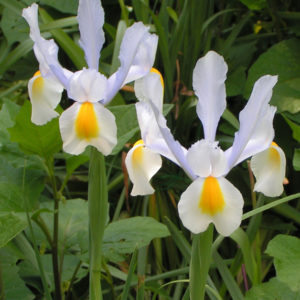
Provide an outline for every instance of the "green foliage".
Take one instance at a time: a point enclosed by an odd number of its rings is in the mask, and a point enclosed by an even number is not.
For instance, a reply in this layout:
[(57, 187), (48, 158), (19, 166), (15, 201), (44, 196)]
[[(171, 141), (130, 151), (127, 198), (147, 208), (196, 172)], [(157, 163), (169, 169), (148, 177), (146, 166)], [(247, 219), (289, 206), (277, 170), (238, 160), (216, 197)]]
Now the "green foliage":
[(103, 252), (106, 257), (113, 261), (124, 261), (124, 254), (128, 254), (133, 253), (135, 249), (138, 249), (145, 246), (149, 244), (152, 239), (156, 238), (160, 238), (169, 236), (169, 232), (166, 226), (158, 222), (154, 219), (150, 217), (130, 217), (132, 218), (117, 221), (109, 224), (105, 231), (103, 241)]
[(52, 155), (56, 153), (61, 149), (62, 143), (59, 130), (58, 119), (54, 119), (46, 124), (42, 126), (38, 126), (32, 123), (30, 119), (31, 117), (31, 106), (30, 102), (26, 102), (22, 107), (16, 119), (16, 123), (9, 131), (11, 136), (11, 140), (18, 143), (23, 150), (27, 153), (32, 154), (36, 154), (48, 160)]
[(300, 275), (298, 271), (300, 267), (300, 255), (299, 251), (300, 243), (300, 239), (292, 236), (284, 235), (278, 235), (270, 241), (266, 250), (266, 253), (273, 257), (274, 257), (274, 263), (278, 280), (279, 280), (285, 283), (294, 291), (298, 291), (300, 294)]

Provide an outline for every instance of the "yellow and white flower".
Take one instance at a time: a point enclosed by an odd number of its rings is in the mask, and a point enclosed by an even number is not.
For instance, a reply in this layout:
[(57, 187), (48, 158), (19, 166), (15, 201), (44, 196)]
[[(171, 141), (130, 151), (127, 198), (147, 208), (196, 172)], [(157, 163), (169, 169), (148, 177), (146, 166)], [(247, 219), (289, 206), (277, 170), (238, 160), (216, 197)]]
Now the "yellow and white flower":
[(63, 149), (67, 152), (73, 154), (81, 154), (88, 145), (92, 145), (105, 155), (110, 154), (117, 142), (117, 130), (114, 116), (104, 105), (109, 103), (122, 86), (147, 74), (153, 65), (157, 46), (157, 36), (149, 33), (148, 28), (140, 22), (134, 24), (126, 30), (120, 48), (120, 68), (108, 78), (98, 72), (100, 52), (104, 42), (104, 33), (102, 28), (104, 23), (104, 12), (99, 0), (80, 0), (77, 17), (80, 31), (80, 45), (84, 51), (88, 68), (73, 73), (61, 67), (57, 59), (58, 48), (53, 40), (46, 40), (41, 36), (38, 24), (38, 7), (36, 3), (23, 10), (23, 15), (30, 27), (30, 36), (34, 43), (34, 51), (40, 65), (40, 72), (31, 79), (28, 86), (32, 107), (32, 121), (39, 125), (44, 124), (58, 115), (55, 109), (59, 102), (63, 88), (66, 89), (69, 98), (73, 99), (75, 103), (60, 115), (59, 123), (63, 142)]
[(203, 125), (204, 139), (195, 143), (187, 150), (176, 141), (166, 125), (166, 121), (162, 114), (161, 108), (157, 105), (155, 91), (159, 89), (160, 81), (159, 76), (152, 73), (141, 79), (139, 85), (145, 87), (141, 90), (138, 85), (136, 95), (140, 101), (136, 106), (140, 128), (145, 147), (170, 159), (181, 167), (193, 181), (180, 198), (178, 205), (179, 214), (184, 226), (194, 233), (199, 233), (205, 231), (209, 224), (213, 223), (220, 234), (227, 236), (239, 227), (242, 218), (243, 198), (241, 194), (225, 177), (234, 166), (247, 158), (267, 149), (273, 140), (274, 134), (272, 123), (276, 108), (268, 104), (272, 95), (272, 90), (277, 81), (277, 77), (268, 75), (261, 77), (255, 84), (249, 100), (239, 116), (240, 128), (236, 133), (232, 147), (225, 151), (221, 150), (215, 138), (218, 122), (226, 107), (225, 83), (227, 71), (227, 66), (223, 58), (211, 50), (202, 58), (198, 60), (193, 73), (193, 88), (198, 99), (197, 108), (197, 114)]
[(272, 142), (269, 148), (257, 154), (252, 157), (250, 165), (255, 177), (256, 177), (256, 182), (254, 187), (254, 191), (261, 192), (266, 196), (273, 197), (281, 195), (283, 191), (283, 184), (285, 176), (286, 160), (285, 155), (281, 148), (274, 142)]

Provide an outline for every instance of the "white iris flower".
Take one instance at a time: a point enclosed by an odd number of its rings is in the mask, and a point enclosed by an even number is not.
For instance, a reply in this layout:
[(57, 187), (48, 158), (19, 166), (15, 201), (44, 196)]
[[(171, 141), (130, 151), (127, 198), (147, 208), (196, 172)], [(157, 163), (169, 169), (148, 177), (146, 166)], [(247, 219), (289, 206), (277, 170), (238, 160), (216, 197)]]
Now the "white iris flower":
[[(181, 196), (178, 206), (179, 215), (185, 227), (194, 233), (199, 233), (205, 231), (210, 223), (213, 223), (220, 234), (227, 236), (239, 227), (242, 218), (243, 198), (241, 194), (225, 177), (232, 168), (240, 162), (268, 148), (274, 138), (273, 119), (276, 109), (268, 104), (272, 95), (272, 90), (277, 81), (277, 76), (266, 75), (257, 80), (255, 84), (249, 100), (239, 116), (240, 128), (236, 133), (232, 147), (224, 152), (215, 140), (216, 131), (219, 120), (225, 109), (226, 103), (225, 83), (227, 70), (227, 66), (223, 58), (211, 50), (202, 58), (198, 60), (193, 73), (193, 88), (198, 99), (197, 108), (197, 114), (202, 123), (204, 132), (204, 139), (195, 143), (187, 150), (176, 141), (166, 125), (166, 121), (162, 114), (162, 95), (163, 91), (160, 76), (152, 72), (143, 78), (137, 81), (135, 85), (136, 95), (140, 102), (136, 104), (137, 113), (143, 141), (140, 145), (145, 150), (151, 151), (155, 154), (161, 154), (179, 165), (193, 181)], [(154, 170), (147, 168), (151, 163), (145, 154), (143, 168), (141, 159), (139, 165), (133, 162), (140, 155), (134, 155), (139, 148), (138, 144), (128, 153), (127, 164), (130, 178), (133, 182), (135, 190), (142, 194), (154, 192), (145, 182), (154, 175)], [(138, 168), (146, 174), (142, 181), (140, 176), (137, 181)]]
[(23, 10), (23, 15), (30, 27), (30, 36), (34, 43), (34, 51), (39, 64), (40, 71), (35, 74), (28, 84), (30, 98), (32, 105), (32, 122), (39, 125), (45, 124), (58, 115), (55, 109), (60, 101), (62, 90), (66, 89), (69, 98), (75, 100), (74, 104), (61, 114), (59, 121), (63, 144), (63, 149), (70, 154), (81, 154), (88, 145), (92, 145), (105, 155), (109, 155), (117, 142), (115, 117), (104, 105), (109, 103), (122, 86), (129, 82), (140, 78), (149, 72), (154, 62), (157, 45), (157, 36), (149, 33), (148, 28), (140, 22), (134, 24), (126, 30), (121, 44), (119, 57), (120, 61), (120, 68), (108, 78), (98, 72), (100, 52), (105, 40), (103, 31), (104, 17), (103, 9), (99, 0), (79, 0), (78, 19), (80, 34), (80, 45), (84, 51), (88, 68), (73, 73), (65, 69), (59, 64), (57, 56), (58, 48), (53, 40), (46, 40), (41, 36), (38, 24), (38, 5), (34, 4)]

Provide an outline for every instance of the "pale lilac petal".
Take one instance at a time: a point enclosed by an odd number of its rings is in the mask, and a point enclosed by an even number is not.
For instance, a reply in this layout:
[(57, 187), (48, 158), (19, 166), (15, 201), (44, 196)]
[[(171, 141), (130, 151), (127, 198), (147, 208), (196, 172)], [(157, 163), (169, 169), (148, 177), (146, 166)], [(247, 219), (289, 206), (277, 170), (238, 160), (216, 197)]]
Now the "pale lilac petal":
[(153, 72), (149, 72), (146, 76), (135, 81), (134, 86), (134, 88), (135, 94), (139, 101), (146, 102), (151, 101), (157, 108), (160, 112), (162, 112), (163, 104), (163, 98), (164, 88), (161, 75), (158, 74)]
[(187, 156), (187, 160), (193, 171), (197, 175), (204, 178), (210, 176), (218, 177), (225, 174), (227, 169), (227, 162), (225, 154), (218, 146), (216, 142), (212, 143), (208, 141), (203, 139), (195, 143), (188, 149)]
[[(160, 154), (172, 161), (179, 166), (179, 162), (176, 159), (173, 154), (170, 150), (161, 133), (158, 125), (153, 111), (149, 103), (144, 102), (136, 103), (136, 108), (137, 116), (142, 138), (147, 148), (148, 148), (155, 152)], [(187, 150), (183, 149), (183, 153)]]
[(239, 117), (240, 123), (240, 128), (238, 132), (236, 132), (233, 146), (226, 151), (226, 155), (228, 157), (229, 169), (238, 163), (247, 158), (268, 148), (274, 136), (274, 132), (272, 124), (273, 119), (276, 109), (268, 104), (272, 96), (272, 90), (277, 81), (277, 76), (266, 75), (257, 80), (255, 84), (249, 100), (245, 107), (240, 113)]
[(133, 147), (128, 153), (126, 157), (125, 162), (128, 172), (129, 177), (133, 184), (133, 188), (131, 192), (131, 196), (144, 195), (148, 195), (154, 193), (154, 190), (150, 184), (150, 180), (158, 171), (161, 168), (162, 162), (160, 155), (146, 148), (142, 143)]
[(140, 22), (134, 24), (126, 30), (121, 44), (119, 57), (121, 65), (117, 71), (108, 78), (108, 89), (106, 97), (103, 103), (105, 104), (112, 100), (112, 99), (122, 86), (128, 82), (142, 77), (149, 72), (154, 62), (158, 39), (156, 35), (153, 35), (148, 32), (148, 27), (145, 26)]
[(205, 138), (212, 143), (215, 139), (216, 130), (220, 118), (226, 107), (226, 96), (225, 83), (227, 70), (227, 66), (222, 56), (213, 51), (210, 51), (202, 58), (197, 62), (193, 72), (193, 86), (195, 93), (198, 98), (197, 113), (203, 125)]
[(103, 100), (105, 96), (107, 85), (107, 80), (105, 76), (99, 73), (93, 69), (85, 69), (76, 72), (70, 77), (69, 83), (68, 96), (72, 99), (81, 102), (89, 101), (90, 102), (97, 102)]
[(77, 17), (79, 26), (80, 34), (80, 38), (79, 43), (85, 53), (85, 57), (89, 68), (94, 69), (98, 71), (99, 60), (102, 47), (105, 40), (104, 33), (102, 28), (104, 23), (104, 13), (103, 9), (99, 0), (80, 0), (78, 8), (78, 15)]
[(286, 160), (285, 155), (281, 148), (276, 145), (272, 144), (268, 149), (262, 152), (257, 154), (251, 158), (251, 168), (253, 172), (256, 179), (256, 182), (254, 187), (254, 191), (261, 192), (265, 195), (269, 197), (275, 197), (281, 195), (283, 191), (283, 181), (285, 177)]
[(22, 15), (26, 20), (30, 27), (30, 38), (34, 41), (34, 45), (33, 49), (36, 57), (39, 62), (39, 68), (44, 78), (49, 77), (56, 77), (66, 89), (68, 85), (68, 78), (71, 74), (71, 72), (64, 70), (61, 66), (58, 61), (58, 47), (53, 40), (45, 40), (40, 34), (38, 23), (38, 5), (34, 3), (29, 7), (23, 10)]

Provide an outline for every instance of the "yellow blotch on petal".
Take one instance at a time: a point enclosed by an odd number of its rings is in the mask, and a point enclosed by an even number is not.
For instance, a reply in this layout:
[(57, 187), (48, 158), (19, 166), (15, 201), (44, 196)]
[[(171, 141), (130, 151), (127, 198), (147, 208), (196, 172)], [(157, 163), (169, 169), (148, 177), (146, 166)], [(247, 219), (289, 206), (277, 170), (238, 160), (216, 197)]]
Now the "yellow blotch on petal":
[(150, 72), (158, 74), (160, 76), (160, 80), (163, 87), (164, 89), (164, 81), (162, 76), (160, 72), (155, 68), (151, 68)]
[(141, 145), (141, 146), (136, 148), (133, 152), (132, 157), (133, 163), (140, 164), (142, 162), (143, 158), (143, 147), (141, 147), (145, 144), (144, 143), (142, 139), (139, 140), (135, 143), (133, 147), (138, 146), (136, 145)]
[(218, 181), (215, 177), (210, 176), (205, 179), (200, 197), (198, 206), (202, 211), (202, 212), (211, 216), (213, 216), (218, 213), (223, 211), (225, 204), (224, 197), (222, 192)]
[(32, 86), (32, 90), (33, 94), (37, 96), (37, 97), (42, 93), (44, 86), (44, 80), (42, 76), (40, 71), (36, 71), (33, 77), (33, 78), (37, 77), (34, 81)]
[(276, 167), (280, 167), (280, 164), (281, 160), (280, 155), (276, 148), (274, 148), (279, 146), (274, 142), (273, 143), (272, 141), (271, 146), (269, 149), (269, 159), (273, 165), (278, 166)]
[(89, 140), (89, 139), (97, 137), (99, 134), (100, 129), (98, 125), (98, 122), (96, 114), (94, 108), (93, 104), (89, 102), (84, 102), (80, 107), (75, 123), (75, 130), (78, 138), (83, 139)]

